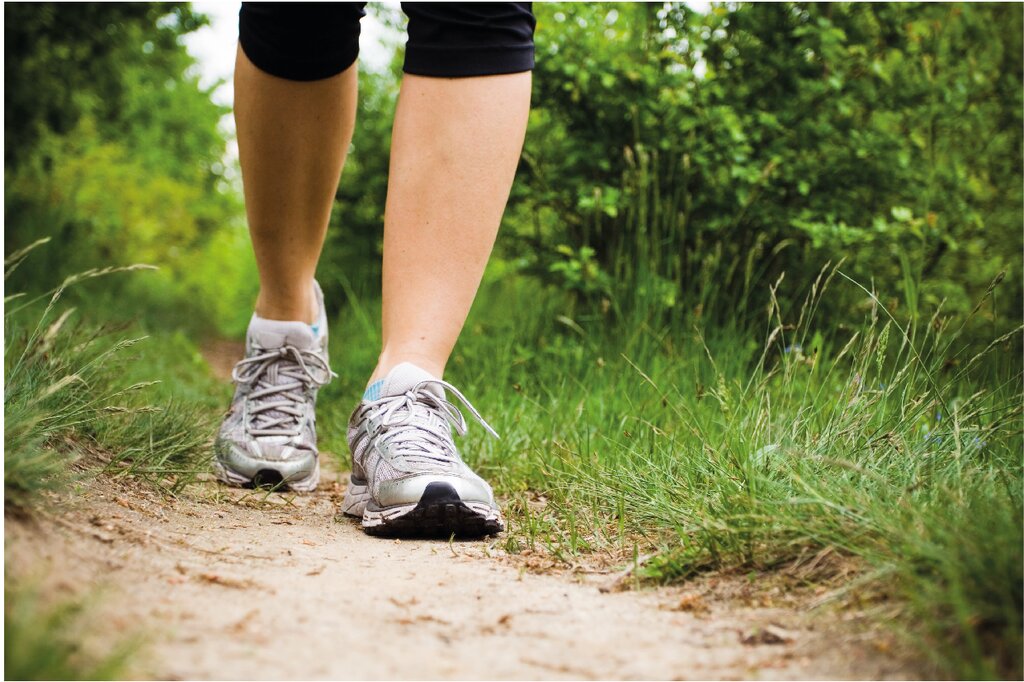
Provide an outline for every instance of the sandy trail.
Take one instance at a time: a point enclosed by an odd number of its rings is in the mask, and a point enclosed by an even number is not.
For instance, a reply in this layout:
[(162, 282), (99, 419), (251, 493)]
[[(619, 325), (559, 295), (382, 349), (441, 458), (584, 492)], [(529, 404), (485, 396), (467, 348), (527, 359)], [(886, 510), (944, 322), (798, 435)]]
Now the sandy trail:
[[(139, 631), (147, 642), (133, 675), (171, 679), (359, 679), (782, 678), (901, 678), (915, 674), (890, 655), (882, 655), (875, 634), (854, 632), (833, 614), (801, 610), (798, 600), (777, 599), (782, 607), (751, 607), (748, 600), (706, 598), (695, 610), (679, 610), (683, 588), (603, 593), (598, 588), (609, 576), (532, 574), (500, 550), (501, 541), (456, 542), (379, 540), (364, 535), (354, 520), (335, 517), (345, 475), (328, 469), (319, 492), (308, 495), (284, 495), (228, 489), (208, 480), (172, 500), (127, 481), (102, 477), (78, 490), (70, 504), (31, 522), (7, 519), (8, 572), (42, 574), (54, 594), (101, 589), (99, 626), (88, 636), (93, 644)], [(747, 595), (759, 586), (739, 577), (720, 579)], [(763, 627), (783, 635), (781, 643), (770, 637), (749, 637)]]

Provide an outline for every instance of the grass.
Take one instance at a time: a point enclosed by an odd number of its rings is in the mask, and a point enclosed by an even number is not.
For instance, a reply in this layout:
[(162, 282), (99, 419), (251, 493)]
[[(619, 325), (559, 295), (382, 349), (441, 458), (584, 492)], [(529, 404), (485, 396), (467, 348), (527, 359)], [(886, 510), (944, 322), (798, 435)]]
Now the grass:
[[(118, 474), (135, 476), (176, 492), (204, 466), (205, 444), (212, 428), (211, 414), (187, 394), (176, 396), (153, 389), (159, 383), (152, 378), (173, 367), (182, 385), (202, 383), (197, 374), (189, 378), (188, 364), (181, 361), (186, 349), (166, 343), (155, 346), (125, 323), (97, 325), (75, 319), (76, 309), (60, 305), (67, 288), (86, 280), (136, 268), (93, 270), (67, 279), (55, 289), (25, 303), (19, 295), (9, 296), (5, 304), (4, 406), (5, 416), (5, 506), (31, 508), (41, 490), (59, 488), (75, 475), (72, 464), (88, 451), (106, 461), (106, 469)], [(9, 275), (42, 241), (23, 251), (12, 254), (5, 260), (5, 277)], [(203, 370), (193, 365), (195, 374)]]
[[(877, 616), (904, 629), (941, 673), (958, 677), (1021, 677), (1022, 474), (1020, 328), (978, 347), (967, 334), (974, 324), (952, 329), (942, 315), (908, 323), (892, 319), (871, 293), (831, 271), (820, 276), (803, 304), (789, 311), (774, 303), (762, 329), (706, 323), (699, 318), (658, 326), (644, 319), (615, 322), (599, 315), (566, 320), (564, 295), (517, 279), (484, 289), (447, 371), (502, 436), (500, 442), (473, 428), (464, 448), (468, 458), (507, 501), (509, 551), (540, 547), (567, 561), (593, 550), (610, 550), (624, 557), (653, 553), (640, 572), (650, 582), (682, 581), (701, 571), (719, 569), (768, 570), (807, 562), (827, 548), (862, 565), (856, 593), (874, 604)], [(336, 326), (333, 363), (342, 378), (323, 402), (325, 434), (335, 452), (343, 452), (344, 420), (375, 360), (370, 352), (345, 352), (345, 339), (378, 333), (359, 320), (374, 317), (356, 305)], [(814, 315), (829, 286), (852, 288), (864, 298), (864, 320), (854, 328), (840, 329)]]
[[(681, 581), (707, 570), (768, 570), (805, 563), (828, 549), (858, 563), (862, 574), (848, 589), (873, 605), (875, 616), (902, 629), (943, 675), (980, 678), (1021, 677), (1022, 465), (1020, 328), (976, 344), (978, 330), (988, 328), (982, 301), (973, 319), (892, 318), (872, 293), (830, 269), (814, 282), (801, 306), (779, 303), (783, 286), (772, 290), (772, 305), (759, 325), (688, 305), (673, 319), (621, 306), (598, 307), (591, 313), (562, 292), (513, 274), (485, 285), (447, 371), (503, 437), (498, 441), (473, 428), (464, 447), (467, 458), (504, 498), (510, 525), (506, 549), (541, 548), (568, 562), (594, 551), (647, 558), (638, 572), (649, 582)], [(169, 331), (137, 344), (124, 327), (76, 324), (53, 304), (37, 318), (7, 318), (5, 491), (10, 502), (30, 505), (42, 487), (61, 485), (82, 443), (109, 454), (108, 471), (142, 477), (173, 492), (205, 463), (203, 445), (228, 395), (205, 375), (193, 341)], [(354, 298), (332, 327), (332, 364), (340, 377), (320, 395), (320, 428), (324, 449), (344, 454), (345, 423), (375, 360), (379, 332), (373, 307)], [(855, 325), (838, 325), (815, 314), (831, 288), (862, 298), (863, 319)], [(166, 380), (149, 387), (146, 377)]]

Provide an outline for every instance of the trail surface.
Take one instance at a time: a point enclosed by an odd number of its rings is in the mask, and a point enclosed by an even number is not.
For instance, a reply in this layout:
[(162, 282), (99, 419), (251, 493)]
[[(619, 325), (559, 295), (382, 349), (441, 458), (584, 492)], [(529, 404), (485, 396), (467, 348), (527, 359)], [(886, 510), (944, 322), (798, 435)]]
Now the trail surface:
[(903, 678), (915, 674), (895, 657), (881, 653), (878, 638), (868, 630), (854, 631), (833, 614), (806, 611), (783, 595), (760, 601), (782, 606), (752, 606), (758, 599), (716, 598), (715, 594), (756, 595), (761, 586), (744, 578), (721, 578), (718, 589), (695, 596), (687, 587), (602, 593), (609, 575), (536, 575), (500, 551), (501, 541), (455, 542), (380, 540), (364, 535), (355, 521), (335, 517), (345, 475), (328, 469), (319, 492), (308, 495), (284, 495), (229, 489), (207, 480), (171, 501), (130, 481), (103, 477), (79, 490), (69, 504), (30, 522), (7, 519), (8, 571), (33, 572), (56, 594), (100, 591), (98, 627), (85, 637), (87, 649), (137, 632), (148, 642), (133, 674), (163, 678), (283, 679), (480, 678), (484, 679), (653, 678)]

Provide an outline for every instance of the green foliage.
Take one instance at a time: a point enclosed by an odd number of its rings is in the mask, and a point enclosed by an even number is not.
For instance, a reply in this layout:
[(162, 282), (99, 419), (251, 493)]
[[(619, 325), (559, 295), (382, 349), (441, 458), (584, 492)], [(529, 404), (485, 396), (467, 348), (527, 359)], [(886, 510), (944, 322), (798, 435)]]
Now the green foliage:
[[(841, 261), (852, 276), (886, 290), (914, 288), (913, 308), (894, 312), (908, 321), (924, 303), (965, 316), (995, 276), (1006, 271), (1007, 282), (986, 321), (1004, 319), (1023, 306), (1019, 252), (1024, 248), (1021, 162), (1022, 92), (1021, 7), (1012, 5), (860, 4), (717, 4), (705, 15), (678, 4), (606, 3), (538, 4), (538, 55), (531, 118), (523, 159), (497, 251), (516, 270), (575, 293), (575, 300), (639, 318), (680, 316), (687, 308), (721, 319), (741, 315), (757, 320), (770, 284), (783, 272), (797, 281), (810, 281), (821, 263)], [(336, 301), (378, 281), (387, 149), (401, 55), (387, 72), (361, 74), (361, 101), (355, 137), (320, 272)], [(849, 297), (826, 301), (830, 314), (851, 324), (858, 316)], [(712, 273), (713, 292), (699, 289)]]
[(318, 275), (333, 314), (351, 296), (371, 296), (380, 284), (384, 208), (386, 199), (391, 129), (399, 80), (393, 71), (382, 73), (363, 73), (360, 80), (359, 103), (352, 146), (338, 190)]
[[(168, 325), (197, 324), (197, 314), (233, 332), (241, 327), (236, 314), (224, 318), (225, 308), (248, 305), (254, 292), (253, 273), (236, 198), (224, 192), (222, 157), (226, 145), (217, 124), (227, 110), (212, 103), (193, 72), (193, 61), (178, 39), (206, 21), (185, 5), (105, 4), (56, 5), (47, 3), (4, 6), (7, 98), (5, 104), (5, 236), (8, 250), (19, 249), (44, 234), (55, 238), (47, 254), (19, 271), (13, 283), (18, 290), (38, 291), (54, 280), (102, 263), (111, 266), (145, 262), (162, 268), (161, 284), (116, 291), (120, 298), (133, 297), (140, 307), (163, 308), (171, 314), (185, 299), (192, 302), (192, 311), (170, 316)], [(208, 277), (213, 272), (239, 275), (238, 283)]]
[[(17, 166), (34, 156), (41, 138), (48, 132), (68, 135), (85, 115), (100, 120), (106, 140), (127, 137), (152, 143), (146, 153), (183, 169), (180, 157), (195, 149), (216, 150), (220, 142), (216, 129), (210, 129), (211, 102), (196, 88), (179, 88), (185, 69), (192, 64), (177, 38), (204, 25), (205, 19), (180, 2), (160, 5), (83, 3), (69, 6), (52, 3), (5, 5), (5, 82), (8, 86), (5, 99), (5, 160)], [(184, 109), (203, 118), (192, 122), (179, 116)], [(187, 145), (199, 136), (206, 136), (199, 144)], [(208, 156), (208, 165), (218, 157)], [(129, 145), (141, 150), (144, 145)]]
[(595, 259), (595, 251), (592, 247), (584, 246), (576, 250), (566, 244), (559, 244), (554, 251), (563, 258), (554, 261), (549, 265), (548, 269), (559, 288), (568, 291), (576, 292), (584, 296), (592, 296), (610, 293), (611, 284), (610, 279)]
[[(759, 299), (781, 272), (807, 280), (822, 261), (846, 259), (846, 271), (887, 290), (910, 274), (929, 306), (945, 299), (948, 308), (964, 316), (992, 279), (1004, 269), (1013, 281), (998, 306), (1003, 313), (1020, 310), (1021, 195), (1021, 7), (1006, 5), (866, 4), (722, 4), (703, 15), (677, 4), (539, 4), (538, 57), (531, 127), (509, 222), (522, 243), (516, 253), (542, 264), (560, 260), (556, 245), (593, 248), (600, 265), (617, 284), (616, 298), (629, 305), (650, 276), (667, 282), (679, 295), (662, 297), (665, 309), (694, 298), (693, 286), (712, 257), (720, 286), (732, 290), (718, 314), (732, 315)], [(849, 300), (837, 300), (831, 311), (845, 316)]]

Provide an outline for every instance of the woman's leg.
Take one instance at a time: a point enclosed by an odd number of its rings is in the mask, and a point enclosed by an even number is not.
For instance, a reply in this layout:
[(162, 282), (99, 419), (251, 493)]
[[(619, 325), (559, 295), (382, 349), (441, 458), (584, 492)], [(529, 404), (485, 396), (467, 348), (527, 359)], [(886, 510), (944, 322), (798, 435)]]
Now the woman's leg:
[(314, 81), (296, 81), (272, 76), (256, 67), (240, 47), (235, 68), (235, 116), (247, 214), (260, 277), (260, 291), (255, 310), (261, 318), (313, 322), (317, 308), (311, 285), (324, 239), (333, 200), (354, 127), (357, 93), (357, 67), (354, 63), (338, 75)]
[(491, 487), (463, 461), (452, 436), (464, 426), (453, 405), (440, 403), (449, 388), (482, 423), (482, 419), (454, 387), (439, 381), (477, 290), (510, 192), (527, 124), (534, 56), (533, 34), (535, 23), (529, 3), (402, 3), (409, 20), (403, 80), (393, 129), (388, 193), (385, 210), (383, 281), (383, 348), (367, 389), (349, 424), (348, 438), (352, 454), (352, 476), (342, 504), (343, 513), (359, 516), (367, 533), (480, 535), (498, 533), (505, 527)]
[(330, 379), (326, 348), (328, 337), (326, 320), (313, 279), (339, 177), (353, 130), (357, 90), (356, 69), (361, 4), (244, 3), (240, 12), (239, 37), (235, 75), (235, 115), (249, 226), (260, 276), (260, 295), (246, 335), (246, 357), (235, 366), (236, 395), (215, 439), (213, 468), (219, 479), (233, 485), (283, 484), (298, 492), (316, 489), (320, 475), (314, 412), (317, 390)]
[(464, 78), (441, 78), (404, 75), (393, 132), (389, 183), (385, 215), (383, 278), (383, 348), (371, 381), (381, 378), (399, 363), (410, 362), (440, 378), (476, 293), (504, 211), (523, 144), (530, 102), (531, 72)]

